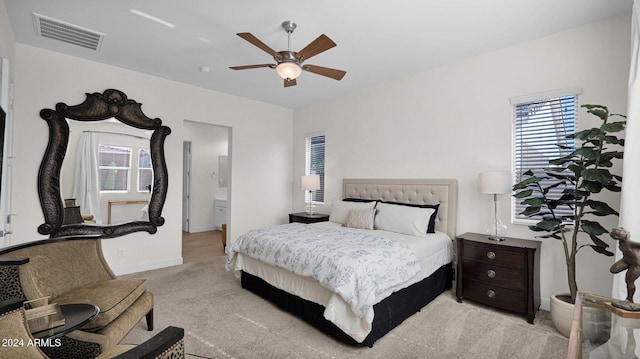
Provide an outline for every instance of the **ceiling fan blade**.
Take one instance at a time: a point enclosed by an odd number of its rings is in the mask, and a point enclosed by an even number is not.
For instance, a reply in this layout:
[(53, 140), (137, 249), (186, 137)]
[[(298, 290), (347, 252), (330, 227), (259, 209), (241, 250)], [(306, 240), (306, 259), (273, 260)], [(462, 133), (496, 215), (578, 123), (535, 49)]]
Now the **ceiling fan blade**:
[(284, 79), (284, 87), (296, 86), (297, 84), (296, 79)]
[(300, 51), (296, 55), (297, 60), (302, 62), (310, 58), (331, 48), (336, 46), (336, 43), (331, 40), (330, 38), (323, 34), (313, 41)]
[(346, 71), (339, 70), (330, 68), (313, 65), (302, 65), (303, 69), (310, 72), (324, 76), (332, 78), (336, 80), (340, 80), (346, 75)]
[(280, 54), (261, 41), (253, 35), (252, 34), (247, 32), (248, 33), (237, 33), (237, 35), (249, 42), (255, 46), (270, 54), (278, 59), (282, 58)]
[(253, 65), (235, 66), (229, 68), (235, 70), (240, 70), (258, 68), (271, 67), (275, 65), (271, 64), (255, 64), (257, 65)]

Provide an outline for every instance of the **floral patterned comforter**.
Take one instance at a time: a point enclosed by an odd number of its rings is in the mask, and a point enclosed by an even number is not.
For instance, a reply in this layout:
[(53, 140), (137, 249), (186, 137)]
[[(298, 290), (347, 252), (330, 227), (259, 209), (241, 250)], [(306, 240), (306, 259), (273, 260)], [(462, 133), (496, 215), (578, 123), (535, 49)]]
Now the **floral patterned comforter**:
[(395, 286), (410, 280), (420, 272), (420, 266), (417, 258), (408, 245), (372, 234), (347, 231), (336, 228), (323, 227), (297, 223), (293, 223), (248, 231), (230, 246), (225, 270), (230, 271), (235, 255), (239, 252), (271, 265), (287, 269), (299, 275), (312, 277), (319, 281), (321, 285), (338, 294), (349, 304), (352, 310), (358, 317), (362, 317), (375, 304), (376, 296)]

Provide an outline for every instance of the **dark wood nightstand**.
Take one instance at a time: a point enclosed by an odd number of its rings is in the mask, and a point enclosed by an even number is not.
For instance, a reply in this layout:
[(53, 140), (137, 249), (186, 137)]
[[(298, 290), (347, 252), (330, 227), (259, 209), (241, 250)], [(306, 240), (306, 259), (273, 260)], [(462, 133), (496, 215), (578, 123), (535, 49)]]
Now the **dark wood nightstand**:
[(464, 298), (497, 308), (526, 315), (529, 323), (533, 324), (536, 312), (540, 305), (539, 282), (539, 254), (541, 243), (537, 241), (512, 238), (507, 237), (504, 241), (497, 241), (489, 239), (487, 235), (472, 233), (466, 233), (456, 237), (457, 256), (456, 295), (459, 303)]
[(312, 223), (328, 221), (330, 216), (326, 214), (316, 213), (311, 214), (307, 212), (302, 212), (298, 213), (289, 213), (289, 223), (299, 222), (300, 223)]

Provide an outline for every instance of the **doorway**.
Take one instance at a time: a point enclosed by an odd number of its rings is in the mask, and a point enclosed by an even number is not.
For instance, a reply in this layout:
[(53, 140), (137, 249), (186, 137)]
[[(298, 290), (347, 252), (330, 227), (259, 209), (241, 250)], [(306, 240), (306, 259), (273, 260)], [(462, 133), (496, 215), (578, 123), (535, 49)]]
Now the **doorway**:
[(182, 199), (183, 197), (182, 206), (182, 231), (189, 233), (190, 229), (189, 222), (190, 224), (190, 210), (191, 180), (191, 166), (192, 162), (191, 153), (191, 141), (183, 141), (183, 184)]
[(0, 248), (11, 245), (11, 196), (13, 159), (13, 120), (12, 116), (13, 110), (13, 82), (10, 78), (9, 73), (9, 60), (5, 58), (0, 58), (0, 119), (1, 123), (0, 140)]
[(203, 238), (209, 238), (222, 248), (222, 244), (220, 223), (228, 224), (228, 217), (226, 209), (230, 202), (229, 193), (231, 169), (232, 165), (230, 147), (231, 128), (223, 126), (184, 120), (183, 154), (183, 221), (182, 225), (183, 233), (183, 249), (188, 238), (195, 238), (191, 234), (198, 233), (199, 242), (203, 243)]

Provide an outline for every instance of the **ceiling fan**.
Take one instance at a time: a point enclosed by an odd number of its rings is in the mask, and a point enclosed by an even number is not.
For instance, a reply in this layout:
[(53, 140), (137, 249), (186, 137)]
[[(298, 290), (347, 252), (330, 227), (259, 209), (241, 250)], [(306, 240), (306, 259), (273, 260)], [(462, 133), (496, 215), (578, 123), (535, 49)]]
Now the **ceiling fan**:
[(318, 37), (299, 52), (291, 51), (291, 35), (297, 26), (293, 21), (284, 21), (282, 26), (288, 35), (288, 46), (287, 50), (278, 52), (272, 49), (250, 33), (237, 33), (237, 35), (271, 55), (277, 63), (273, 64), (261, 64), (229, 67), (234, 70), (241, 70), (268, 67), (276, 70), (277, 74), (284, 79), (284, 87), (296, 86), (296, 78), (301, 74), (303, 70), (338, 80), (342, 79), (346, 73), (345, 71), (313, 65), (303, 64), (304, 61), (337, 45), (330, 38), (323, 34)]

